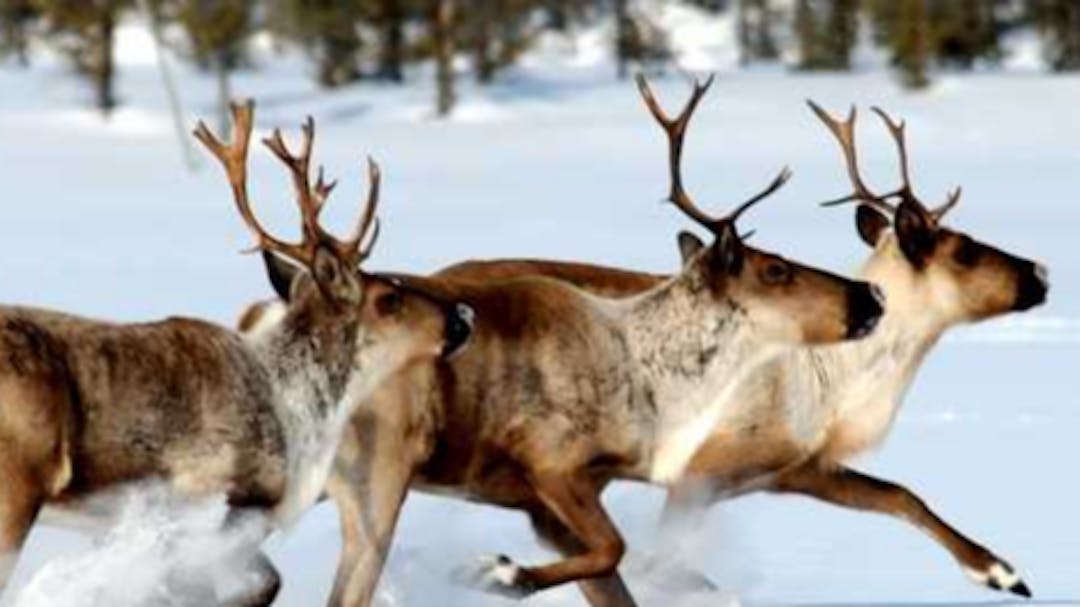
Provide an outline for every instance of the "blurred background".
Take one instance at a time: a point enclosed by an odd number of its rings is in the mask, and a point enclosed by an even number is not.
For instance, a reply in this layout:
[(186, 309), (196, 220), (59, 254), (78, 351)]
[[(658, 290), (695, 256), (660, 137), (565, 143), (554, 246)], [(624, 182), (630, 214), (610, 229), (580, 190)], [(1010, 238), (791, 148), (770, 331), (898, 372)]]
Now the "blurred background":
[[(1080, 71), (1080, 3), (1069, 0), (239, 0), (1, 0), (0, 5), (0, 55), (24, 67), (33, 62), (36, 46), (47, 46), (66, 57), (74, 76), (85, 80), (95, 106), (106, 113), (122, 101), (117, 92), (116, 29), (135, 15), (153, 26), (155, 39), (177, 59), (215, 78), (223, 101), (232, 94), (231, 77), (234, 72), (260, 69), (260, 62), (250, 50), (257, 37), (280, 53), (293, 46), (305, 50), (309, 78), (328, 90), (365, 82), (414, 85), (409, 68), (433, 60), (437, 97), (433, 102), (440, 116), (453, 111), (456, 79), (463, 76), (487, 85), (513, 69), (550, 33), (570, 33), (603, 24), (619, 78), (625, 78), (632, 68), (660, 71), (681, 66), (708, 70), (717, 66), (685, 64), (675, 8), (681, 5), (727, 21), (725, 29), (712, 31), (712, 44), (730, 44), (738, 66), (775, 64), (802, 71), (843, 71), (863, 69), (875, 65), (858, 54), (861, 47), (875, 51), (877, 63), (893, 71), (905, 88), (920, 89), (931, 86), (936, 72), (990, 71), (1023, 61), (1050, 72)], [(1037, 57), (1017, 56), (1009, 42), (1028, 37), (1037, 45)]]
[[(742, 220), (757, 246), (840, 272), (855, 272), (869, 253), (855, 233), (852, 208), (821, 210), (815, 203), (849, 192), (839, 151), (803, 102), (810, 97), (837, 114), (859, 105), (859, 160), (871, 184), (885, 191), (897, 183), (896, 149), (868, 106), (876, 104), (907, 120), (915, 189), (931, 205), (959, 184), (965, 193), (947, 223), (983, 241), (1050, 265), (1052, 287), (1046, 307), (950, 332), (924, 364), (886, 446), (855, 465), (913, 488), (949, 521), (1014, 563), (1043, 605), (1076, 605), (1080, 599), (1080, 492), (1074, 481), (1080, 423), (1080, 254), (1080, 2), (1073, 0), (258, 0), (0, 0), (0, 301), (129, 322), (185, 314), (231, 325), (246, 304), (271, 295), (258, 257), (237, 254), (252, 241), (235, 211), (222, 172), (189, 135), (197, 118), (219, 128), (229, 97), (255, 98), (258, 135), (280, 126), (292, 142), (306, 114), (318, 124), (315, 155), (340, 182), (325, 215), (332, 227), (351, 227), (366, 186), (362, 161), (371, 153), (383, 166), (382, 234), (369, 269), (427, 272), (467, 258), (522, 256), (571, 259), (666, 273), (678, 267), (675, 233), (693, 226), (661, 198), (667, 191), (666, 144), (628, 77), (644, 71), (671, 112), (684, 103), (692, 76), (718, 75), (689, 129), (684, 162), (687, 186), (703, 207), (719, 211), (759, 190), (786, 163), (796, 172), (788, 185)], [(660, 490), (622, 483), (604, 496), (631, 549), (624, 572), (645, 606), (792, 605), (982, 605), (1004, 598), (970, 584), (943, 550), (902, 523), (794, 498), (759, 495), (724, 503), (688, 538), (656, 537)], [(417, 493), (408, 500), (380, 594), (380, 607), (491, 607), (520, 604), (452, 585), (449, 572), (479, 555), (503, 552), (530, 564), (548, 559), (520, 514)], [(305, 607), (323, 602), (333, 574), (339, 543), (335, 507), (325, 503), (269, 545), (287, 577), (279, 605)], [(252, 149), (250, 178), (255, 210), (283, 238), (298, 231), (288, 176), (268, 153)], [(35, 530), (3, 605), (17, 604), (18, 590), (49, 561), (88, 549), (85, 535), (43, 527)], [(135, 551), (112, 556), (111, 575), (83, 583), (121, 589), (139, 606), (132, 582), (150, 557)], [(701, 571), (721, 587), (716, 593), (688, 594), (678, 582), (685, 570)], [(526, 605), (579, 606), (577, 589), (566, 588), (532, 597)]]

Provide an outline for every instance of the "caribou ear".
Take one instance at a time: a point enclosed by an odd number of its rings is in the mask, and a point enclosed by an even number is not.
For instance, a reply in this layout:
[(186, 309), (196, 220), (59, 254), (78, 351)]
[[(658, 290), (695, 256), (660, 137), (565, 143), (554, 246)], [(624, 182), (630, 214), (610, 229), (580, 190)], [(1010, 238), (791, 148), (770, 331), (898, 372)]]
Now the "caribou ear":
[(862, 204), (857, 207), (856, 214), (856, 225), (858, 233), (863, 241), (867, 244), (872, 247), (876, 246), (884, 230), (888, 228), (890, 224), (889, 219), (879, 211), (865, 204)]
[(678, 244), (682, 261), (684, 265), (692, 259), (699, 251), (703, 249), (705, 245), (697, 236), (690, 232), (686, 231), (681, 231), (678, 235)]
[(319, 247), (316, 252), (312, 268), (312, 276), (323, 294), (331, 299), (351, 303), (359, 303), (362, 299), (362, 288), (358, 273), (355, 268), (346, 265), (342, 259), (327, 249)]
[(274, 290), (283, 301), (290, 301), (293, 286), (298, 275), (302, 273), (302, 269), (269, 251), (263, 250), (262, 255), (268, 278)]
[(900, 248), (905, 256), (913, 266), (920, 269), (924, 267), (927, 259), (932, 255), (936, 246), (936, 227), (926, 211), (912, 202), (904, 201), (898, 208), (896, 214), (895, 227)]
[(739, 274), (742, 269), (744, 257), (743, 244), (734, 227), (735, 226), (727, 225), (717, 233), (717, 239), (715, 245), (716, 262), (719, 270), (733, 276)]

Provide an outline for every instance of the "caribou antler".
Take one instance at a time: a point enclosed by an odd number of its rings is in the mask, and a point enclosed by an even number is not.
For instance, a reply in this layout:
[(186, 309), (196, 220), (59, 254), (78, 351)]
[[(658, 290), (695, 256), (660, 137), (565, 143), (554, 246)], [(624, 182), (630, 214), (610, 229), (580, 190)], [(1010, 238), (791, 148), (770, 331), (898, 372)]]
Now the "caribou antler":
[[(896, 143), (900, 160), (901, 172), (903, 182), (897, 193), (901, 198), (918, 204), (925, 209), (926, 207), (915, 194), (911, 185), (905, 131), (906, 122), (902, 120), (897, 121), (878, 106), (871, 109), (881, 118)], [(935, 221), (939, 221), (958, 203), (962, 193), (962, 188), (957, 187), (948, 195), (945, 203), (934, 209), (928, 210), (929, 214)]]
[[(230, 103), (233, 122), (231, 140), (227, 145), (218, 139), (201, 120), (197, 125), (194, 134), (222, 164), (230, 184), (238, 210), (247, 225), (256, 235), (258, 248), (279, 253), (309, 267), (314, 263), (316, 252), (319, 247), (327, 247), (344, 262), (350, 266), (357, 266), (369, 256), (378, 235), (378, 224), (375, 215), (379, 197), (381, 176), (377, 164), (369, 158), (368, 169), (370, 188), (364, 211), (353, 235), (345, 240), (338, 240), (319, 225), (319, 216), (337, 181), (325, 181), (323, 170), (320, 166), (315, 184), (310, 183), (310, 166), (314, 135), (314, 120), (309, 117), (302, 126), (303, 140), (300, 153), (296, 155), (290, 152), (280, 131), (276, 129), (263, 143), (288, 167), (292, 177), (302, 221), (302, 238), (300, 243), (290, 243), (275, 238), (264, 229), (254, 215), (247, 190), (247, 157), (253, 125), (254, 103), (250, 100), (242, 104)], [(362, 244), (369, 232), (373, 232), (366, 247)]]
[(639, 90), (644, 102), (656, 121), (667, 134), (669, 146), (669, 164), (671, 188), (667, 199), (696, 222), (715, 233), (732, 224), (747, 210), (782, 187), (791, 178), (791, 171), (785, 166), (766, 188), (736, 207), (732, 212), (722, 217), (714, 217), (701, 210), (684, 188), (681, 172), (682, 147), (689, 122), (700, 101), (715, 80), (711, 75), (704, 83), (694, 80), (693, 90), (685, 106), (675, 118), (669, 117), (660, 106), (645, 77), (639, 73), (636, 79)]
[(876, 194), (864, 182), (859, 172), (855, 139), (855, 124), (858, 112), (854, 106), (850, 108), (847, 119), (841, 121), (835, 118), (811, 100), (807, 100), (808, 106), (829, 130), (840, 146), (845, 162), (845, 167), (854, 191), (849, 195), (822, 203), (823, 206), (834, 206), (851, 202), (857, 202), (869, 205), (885, 213), (891, 217), (896, 211), (896, 207), (887, 202), (888, 198), (897, 194), (896, 192), (883, 195)]

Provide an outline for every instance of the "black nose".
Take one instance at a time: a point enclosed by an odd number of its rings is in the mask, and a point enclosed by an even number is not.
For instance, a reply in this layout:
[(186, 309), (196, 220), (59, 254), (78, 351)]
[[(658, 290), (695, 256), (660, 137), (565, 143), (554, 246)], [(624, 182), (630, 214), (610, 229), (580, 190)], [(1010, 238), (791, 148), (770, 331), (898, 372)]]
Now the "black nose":
[(1049, 289), (1048, 272), (1046, 268), (1040, 264), (1028, 262), (1021, 271), (1018, 285), (1016, 299), (1014, 303), (1014, 310), (1019, 311), (1027, 310), (1042, 304), (1046, 301)]
[(447, 313), (442, 358), (450, 357), (461, 349), (467, 342), (472, 332), (474, 315), (472, 308), (462, 303), (456, 303)]
[(865, 283), (857, 283), (848, 289), (847, 339), (860, 339), (870, 334), (877, 325), (884, 311), (883, 305), (885, 300), (884, 294), (876, 285)]

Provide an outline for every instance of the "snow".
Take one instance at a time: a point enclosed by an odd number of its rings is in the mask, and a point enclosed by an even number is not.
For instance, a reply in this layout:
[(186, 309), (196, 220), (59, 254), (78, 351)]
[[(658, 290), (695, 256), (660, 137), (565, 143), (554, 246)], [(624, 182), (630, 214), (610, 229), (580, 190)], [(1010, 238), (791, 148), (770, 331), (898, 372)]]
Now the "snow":
[[(690, 130), (686, 160), (687, 184), (703, 204), (722, 209), (759, 188), (785, 163), (796, 169), (792, 183), (745, 220), (757, 245), (833, 269), (853, 269), (867, 252), (854, 233), (851, 210), (821, 210), (813, 203), (846, 192), (838, 151), (802, 102), (809, 97), (838, 112), (859, 103), (863, 165), (875, 184), (891, 184), (896, 162), (887, 135), (865, 108), (876, 103), (907, 119), (915, 179), (926, 199), (941, 200), (950, 187), (962, 183), (965, 197), (949, 222), (981, 239), (1050, 265), (1051, 302), (1037, 311), (954, 331), (928, 359), (887, 446), (858, 464), (864, 469), (911, 486), (947, 519), (1012, 562), (1046, 605), (1080, 602), (1080, 495), (1072, 466), (1080, 457), (1076, 368), (1080, 346), (1080, 258), (1077, 254), (1080, 78), (1046, 76), (1032, 69), (1032, 50), (1002, 72), (942, 75), (927, 94), (906, 93), (883, 71), (862, 66), (856, 74), (798, 75), (770, 67), (735, 71), (720, 31), (710, 50), (684, 49), (693, 65), (722, 71)], [(689, 223), (658, 201), (665, 189), (665, 146), (629, 82), (616, 82), (600, 33), (586, 30), (573, 40), (549, 40), (497, 84), (482, 90), (462, 74), (461, 107), (449, 122), (431, 118), (430, 67), (415, 69), (408, 88), (363, 84), (328, 94), (313, 86), (301, 57), (259, 51), (256, 70), (236, 75), (235, 91), (257, 99), (259, 128), (294, 127), (309, 113), (319, 124), (317, 151), (341, 184), (327, 213), (337, 227), (351, 221), (365, 187), (361, 161), (370, 152), (384, 167), (383, 234), (371, 267), (422, 272), (474, 257), (529, 256), (577, 259), (662, 272), (676, 267), (675, 233)], [(269, 295), (258, 259), (236, 253), (251, 241), (234, 211), (219, 170), (198, 150), (199, 170), (189, 173), (175, 138), (148, 37), (133, 23), (121, 37), (120, 109), (106, 122), (84, 108), (90, 96), (59, 61), (45, 60), (29, 70), (0, 67), (0, 176), (5, 217), (0, 226), (0, 300), (126, 321), (184, 314), (231, 324), (246, 302)], [(656, 524), (663, 496), (657, 489), (622, 484), (604, 496), (632, 551), (623, 570), (644, 605), (905, 604), (974, 604), (1003, 599), (970, 585), (942, 549), (901, 523), (794, 498), (755, 495), (718, 506), (688, 538), (658, 537)], [(504, 552), (527, 564), (551, 557), (533, 541), (523, 515), (415, 493), (405, 508), (380, 594), (380, 606), (494, 606), (512, 603), (452, 585), (450, 571), (482, 554)], [(335, 510), (326, 503), (268, 545), (286, 578), (280, 606), (319, 605), (330, 588), (339, 542)], [(287, 233), (295, 222), (286, 176), (266, 154), (254, 151), (251, 176), (255, 205), (269, 224)], [(41, 526), (34, 530), (3, 605), (52, 558), (78, 559), (90, 542), (74, 532)], [(181, 67), (178, 74), (189, 125), (198, 117), (214, 120), (215, 86), (209, 77)], [(672, 75), (654, 85), (668, 107), (681, 103), (687, 90), (684, 76)], [(536, 595), (526, 605), (581, 605), (575, 588)], [(680, 589), (699, 570), (721, 589), (708, 595)]]
[(241, 564), (250, 560), (253, 545), (265, 534), (266, 522), (257, 514), (229, 524), (228, 532), (221, 531), (229, 511), (224, 494), (196, 502), (177, 501), (164, 487), (153, 484), (141, 484), (126, 488), (115, 497), (121, 506), (117, 524), (111, 528), (89, 548), (55, 557), (40, 569), (19, 595), (18, 607), (68, 607), (75, 605), (102, 607), (138, 607), (149, 605), (176, 607), (207, 605), (207, 595), (193, 596), (191, 583), (193, 579), (205, 580), (216, 596), (224, 597), (235, 596), (258, 584), (258, 575), (248, 573)]

